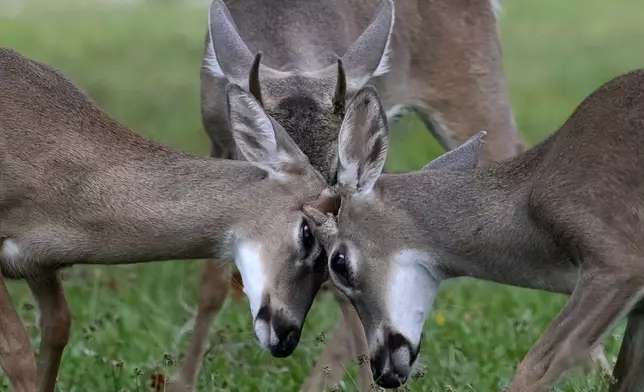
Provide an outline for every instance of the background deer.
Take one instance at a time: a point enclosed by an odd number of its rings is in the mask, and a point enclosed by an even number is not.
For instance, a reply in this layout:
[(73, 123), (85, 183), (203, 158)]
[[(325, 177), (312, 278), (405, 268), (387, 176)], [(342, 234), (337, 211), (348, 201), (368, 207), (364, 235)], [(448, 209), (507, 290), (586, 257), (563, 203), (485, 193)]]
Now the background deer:
[[(570, 294), (567, 304), (520, 363), (509, 392), (546, 392), (568, 368), (598, 349), (608, 332), (622, 317), (630, 313), (629, 325), (639, 325), (644, 284), (644, 252), (640, 245), (644, 232), (644, 69), (613, 79), (586, 98), (557, 132), (522, 155), (482, 168), (477, 168), (484, 132), (412, 174), (381, 175), (387, 151), (387, 125), (384, 111), (372, 87), (363, 88), (349, 108), (339, 136), (338, 197), (304, 210), (325, 230), (320, 236), (328, 252), (330, 275), (335, 285), (354, 303), (366, 330), (374, 376), (380, 385), (390, 388), (405, 383), (418, 355), (423, 325), (441, 282), (451, 277), (468, 276), (506, 284)], [(632, 346), (638, 339), (624, 340), (614, 375), (618, 380), (611, 391), (641, 391), (641, 348)], [(323, 214), (338, 212), (337, 225)], [(329, 208), (339, 205), (339, 212)], [(640, 331), (629, 328), (636, 336)]]
[[(214, 0), (210, 8), (201, 76), (202, 115), (205, 129), (212, 142), (211, 156), (237, 159), (233, 139), (227, 127), (223, 91), (227, 83), (234, 82), (251, 91), (269, 114), (280, 123), (320, 172), (333, 184), (337, 176), (337, 136), (344, 113), (345, 102), (369, 81), (378, 87), (390, 122), (394, 122), (409, 111), (416, 112), (445, 149), (454, 149), (481, 127), (490, 131), (481, 161), (488, 162), (509, 157), (524, 147), (516, 130), (505, 83), (493, 4), (487, 0), (470, 2), (398, 0), (394, 6), (393, 0), (327, 0), (321, 1), (281, 0), (268, 3), (255, 0), (228, 1)], [(186, 356), (173, 387), (180, 391), (195, 385), (210, 325), (224, 303), (226, 290), (210, 290), (228, 284), (232, 266), (211, 259), (206, 265), (194, 329)], [(366, 349), (362, 329), (352, 307), (342, 295), (336, 292), (345, 320), (325, 351), (305, 386), (306, 390), (318, 390), (325, 378), (330, 386), (344, 375), (344, 364)], [(371, 377), (367, 369), (360, 368), (362, 389), (368, 389)], [(254, 53), (263, 52), (261, 65)], [(337, 58), (342, 60), (343, 72), (339, 72)], [(330, 367), (330, 373), (321, 371), (324, 366)]]
[[(61, 355), (68, 340), (71, 317), (57, 270), (76, 264), (122, 264), (174, 259), (199, 259), (211, 257), (235, 262), (246, 282), (255, 331), (259, 344), (275, 353), (290, 351), (298, 342), (304, 319), (322, 282), (326, 280), (326, 255), (311, 233), (315, 228), (300, 210), (304, 203), (316, 199), (327, 183), (289, 137), (249, 93), (234, 84), (227, 88), (229, 120), (239, 153), (247, 162), (211, 159), (192, 155), (149, 141), (108, 116), (68, 79), (48, 66), (26, 58), (12, 50), (0, 49), (0, 311), (0, 364), (16, 391), (36, 392), (36, 371), (39, 392), (54, 391)], [(40, 308), (41, 342), (37, 370), (28, 334), (11, 303), (3, 278), (26, 280)], [(223, 287), (209, 286), (215, 292)]]

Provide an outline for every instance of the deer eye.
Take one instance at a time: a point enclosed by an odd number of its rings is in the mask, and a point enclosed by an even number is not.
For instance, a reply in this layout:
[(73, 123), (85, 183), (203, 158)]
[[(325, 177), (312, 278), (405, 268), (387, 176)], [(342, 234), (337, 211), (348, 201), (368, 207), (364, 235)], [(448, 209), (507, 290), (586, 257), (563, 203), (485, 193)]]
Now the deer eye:
[(330, 261), (330, 267), (332, 271), (341, 284), (346, 286), (350, 286), (349, 276), (349, 272), (347, 262), (346, 251), (340, 250), (336, 251)]
[(302, 244), (305, 254), (303, 258), (304, 259), (308, 258), (310, 254), (313, 249), (315, 243), (315, 239), (306, 220), (303, 220), (300, 227), (300, 236)]

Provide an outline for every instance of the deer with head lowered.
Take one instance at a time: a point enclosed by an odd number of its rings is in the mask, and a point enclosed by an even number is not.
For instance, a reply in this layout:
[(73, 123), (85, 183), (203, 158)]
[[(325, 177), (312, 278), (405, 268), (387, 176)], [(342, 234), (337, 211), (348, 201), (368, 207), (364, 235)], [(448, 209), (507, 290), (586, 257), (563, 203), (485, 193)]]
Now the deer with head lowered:
[(628, 315), (628, 328), (614, 372), (613, 392), (639, 391), (644, 389), (641, 373), (644, 357), (641, 345), (644, 285), (644, 128), (644, 69), (614, 78), (585, 99), (558, 131), (524, 154), (484, 167), (478, 167), (485, 132), (479, 133), (462, 146), (443, 155), (415, 173), (381, 175), (387, 151), (387, 122), (374, 90), (366, 88), (355, 97), (362, 102), (351, 107), (340, 132), (338, 147), (338, 185), (324, 208), (305, 207), (305, 211), (322, 231), (316, 233), (329, 255), (329, 276), (356, 308), (365, 329), (374, 377), (382, 387), (396, 387), (405, 383), (418, 355), (423, 326), (442, 280), (454, 277), (469, 277), (570, 295), (567, 304), (523, 359), (509, 388), (510, 392), (546, 392), (567, 369), (597, 352), (608, 332), (623, 316)]
[[(265, 109), (289, 134), (329, 183), (334, 184), (337, 176), (337, 138), (347, 102), (367, 81), (376, 85), (386, 107), (390, 124), (409, 111), (416, 112), (441, 144), (448, 150), (460, 145), (482, 126), (491, 130), (481, 161), (489, 162), (512, 156), (523, 147), (515, 127), (503, 73), (493, 1), (473, 1), (468, 2), (401, 0), (388, 0), (282, 0), (274, 1), (242, 0), (230, 1), (214, 0), (210, 6), (201, 77), (202, 114), (204, 127), (212, 142), (211, 156), (238, 159), (233, 139), (225, 124), (226, 120), (224, 86), (230, 82), (238, 84), (252, 93)], [(210, 325), (225, 300), (225, 291), (209, 289), (227, 284), (232, 268), (210, 259), (206, 265), (195, 324), (188, 351), (173, 385), (173, 391), (184, 391), (195, 385)], [(344, 373), (343, 364), (365, 350), (364, 334), (354, 310), (345, 297), (336, 292), (345, 320), (318, 362), (314, 373), (306, 382), (305, 390), (318, 390), (325, 381), (332, 386)], [(361, 388), (367, 390), (372, 374), (360, 367)]]
[[(212, 257), (236, 263), (245, 280), (253, 281), (250, 306), (254, 317), (254, 331), (260, 343), (277, 353), (290, 351), (298, 342), (304, 319), (321, 284), (327, 279), (326, 256), (313, 235), (314, 223), (303, 214), (302, 205), (316, 199), (328, 184), (279, 125), (265, 113), (254, 97), (236, 84), (227, 86), (227, 104), (232, 133), (243, 161), (222, 160), (196, 156), (158, 144), (135, 133), (109, 116), (67, 78), (48, 66), (26, 58), (11, 49), (0, 49), (0, 313), (0, 364), (16, 392), (53, 392), (62, 354), (68, 340), (71, 317), (57, 270), (76, 264), (118, 264), (180, 259), (200, 259)], [(27, 333), (12, 304), (3, 279), (26, 279), (39, 307), (42, 337), (37, 367)]]

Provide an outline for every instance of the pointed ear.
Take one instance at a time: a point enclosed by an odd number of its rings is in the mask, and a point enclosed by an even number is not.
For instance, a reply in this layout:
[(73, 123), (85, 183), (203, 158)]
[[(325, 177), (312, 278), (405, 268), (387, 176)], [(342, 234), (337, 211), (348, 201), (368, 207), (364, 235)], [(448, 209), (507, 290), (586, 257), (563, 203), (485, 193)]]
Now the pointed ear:
[(345, 192), (369, 193), (372, 189), (384, 166), (387, 157), (388, 141), (388, 127), (385, 113), (377, 95), (375, 88), (371, 86), (365, 86), (357, 93), (349, 104), (338, 137), (338, 185)]
[(238, 152), (246, 160), (267, 171), (270, 175), (278, 177), (289, 174), (299, 174), (305, 172), (310, 166), (308, 159), (278, 123), (269, 116), (252, 94), (235, 84), (228, 84), (226, 88), (229, 121)]
[(206, 44), (206, 49), (204, 55), (204, 66), (216, 76), (227, 78), (230, 82), (242, 85), (247, 81), (248, 74), (254, 59), (252, 54), (249, 49), (240, 36), (230, 13), (222, 0), (213, 0), (209, 8), (208, 19), (208, 38)]
[(348, 50), (342, 59), (346, 74), (348, 90), (354, 92), (358, 90), (372, 77), (384, 74), (389, 71), (390, 45), (395, 19), (395, 9), (393, 0), (383, 0), (372, 22), (358, 39)]
[[(213, 0), (210, 6), (208, 16), (208, 33), (206, 39), (203, 65), (213, 76), (226, 78), (230, 82), (245, 87), (249, 87), (249, 70), (252, 78), (254, 73), (258, 78), (260, 67), (258, 57), (253, 55), (240, 36), (230, 13), (222, 0)], [(261, 65), (263, 77), (271, 77), (277, 72), (268, 67)], [(254, 67), (254, 61), (258, 62)]]
[(479, 164), (479, 160), (486, 133), (485, 131), (480, 131), (469, 139), (463, 144), (455, 149), (448, 152), (435, 159), (425, 166), (424, 166), (422, 170), (431, 169), (444, 169), (455, 170), (476, 168)]

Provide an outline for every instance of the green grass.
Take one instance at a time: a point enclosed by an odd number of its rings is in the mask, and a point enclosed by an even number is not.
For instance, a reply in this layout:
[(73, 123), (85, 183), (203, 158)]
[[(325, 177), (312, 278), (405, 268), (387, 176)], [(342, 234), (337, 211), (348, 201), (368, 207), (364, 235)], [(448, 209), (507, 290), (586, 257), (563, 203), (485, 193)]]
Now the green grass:
[[(204, 1), (195, 6), (179, 5), (178, 1), (115, 2), (109, 6), (90, 1), (80, 2), (0, 0), (0, 46), (7, 46), (62, 70), (112, 115), (142, 133), (173, 146), (205, 155), (209, 146), (200, 124), (198, 77), (206, 15)], [(151, 372), (174, 373), (173, 363), (185, 349), (203, 264), (196, 261), (113, 267), (77, 267), (65, 272), (66, 290), (74, 316), (72, 338), (64, 356), (58, 391), (148, 391)], [(504, 0), (502, 36), (505, 65), (518, 125), (524, 138), (534, 144), (556, 129), (586, 95), (614, 76), (644, 66), (644, 30), (641, 26), (644, 4), (641, 0), (542, 0), (536, 1)], [(516, 365), (565, 302), (563, 296), (469, 280), (446, 283), (427, 324), (421, 359), (425, 375), (407, 384), (411, 391), (496, 391), (511, 378)], [(308, 319), (301, 345), (289, 359), (278, 360), (259, 350), (252, 336), (248, 304), (230, 303), (217, 320), (210, 342), (214, 347), (206, 359), (199, 381), (201, 390), (234, 391), (297, 391), (322, 347), (314, 337), (321, 331), (330, 336), (340, 314), (329, 296), (319, 298)], [(399, 169), (416, 169), (440, 152), (434, 140), (410, 118), (394, 129), (390, 164)], [(35, 345), (39, 340), (32, 298), (25, 284), (16, 282), (10, 286), (14, 301), (30, 330)], [(565, 378), (557, 387), (562, 391), (603, 390), (598, 376), (576, 374)], [(614, 360), (623, 326), (608, 340), (609, 360)], [(348, 376), (343, 390), (356, 390)]]

